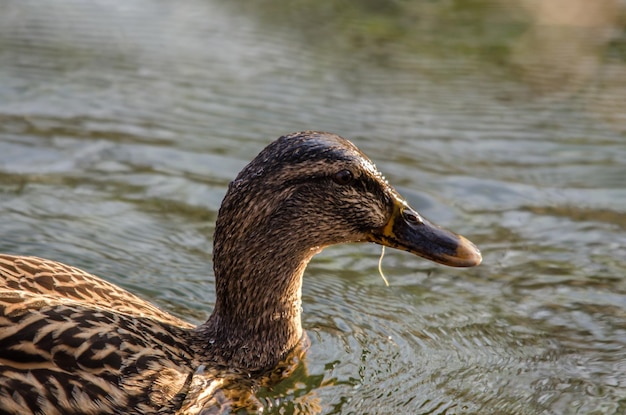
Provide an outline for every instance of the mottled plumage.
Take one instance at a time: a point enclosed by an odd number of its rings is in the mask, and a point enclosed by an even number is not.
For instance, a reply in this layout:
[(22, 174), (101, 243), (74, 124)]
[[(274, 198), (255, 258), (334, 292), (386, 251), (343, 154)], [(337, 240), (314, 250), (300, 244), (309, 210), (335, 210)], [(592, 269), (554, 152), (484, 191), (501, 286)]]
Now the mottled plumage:
[(279, 138), (260, 153), (231, 183), (219, 212), (214, 239), (215, 307), (207, 322), (196, 328), (130, 293), (74, 267), (39, 258), (0, 255), (0, 414), (176, 414), (217, 413), (228, 408), (254, 404), (253, 388), (285, 375), (302, 353), (303, 330), (300, 322), (302, 274), (312, 256), (328, 245), (347, 242), (374, 242), (405, 250), (451, 266), (474, 266), (481, 260), (479, 251), (467, 240), (428, 223), (411, 209), (376, 169), (372, 162), (347, 140), (329, 133), (303, 132)]

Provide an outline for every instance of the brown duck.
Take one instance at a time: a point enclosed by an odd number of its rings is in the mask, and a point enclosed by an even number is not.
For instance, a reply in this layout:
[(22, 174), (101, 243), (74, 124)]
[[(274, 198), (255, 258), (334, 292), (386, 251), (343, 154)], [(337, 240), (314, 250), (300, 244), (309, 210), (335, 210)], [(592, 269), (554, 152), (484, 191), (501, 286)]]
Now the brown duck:
[(466, 239), (429, 223), (410, 207), (379, 172), (371, 161), (349, 141), (334, 134), (307, 131), (284, 136), (270, 144), (231, 182), (218, 214), (214, 239), (213, 263), (216, 287), (216, 306), (207, 321), (196, 328), (126, 291), (74, 267), (35, 257), (0, 255), (0, 414), (173, 414), (212, 413), (212, 408), (227, 405), (227, 395), (217, 393), (229, 379), (253, 377), (272, 369), (288, 358), (304, 336), (300, 318), (302, 276), (309, 260), (326, 246), (349, 242), (372, 242), (406, 251), (443, 264), (460, 267), (474, 266), (482, 262), (479, 250)]

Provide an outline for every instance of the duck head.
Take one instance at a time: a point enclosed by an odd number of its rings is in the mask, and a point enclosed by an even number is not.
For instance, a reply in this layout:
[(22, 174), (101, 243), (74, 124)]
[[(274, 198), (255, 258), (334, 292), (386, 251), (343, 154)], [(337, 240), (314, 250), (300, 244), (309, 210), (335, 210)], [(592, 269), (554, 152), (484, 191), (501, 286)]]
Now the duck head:
[(236, 365), (262, 367), (274, 364), (276, 359), (294, 346), (303, 333), (300, 324), (300, 304), (302, 277), (306, 265), (313, 255), (328, 245), (351, 242), (371, 242), (406, 251), (445, 265), (463, 267), (478, 265), (481, 261), (480, 251), (467, 239), (430, 223), (411, 207), (385, 179), (369, 158), (348, 140), (329, 133), (307, 131), (284, 136), (269, 145), (243, 169), (229, 187), (219, 212), (215, 231), (213, 255), (217, 297), (215, 309), (206, 326), (212, 344), (221, 344), (221, 350), (241, 348), (244, 342), (250, 355), (244, 357), (236, 349), (222, 356), (224, 361), (237, 360)]
[(222, 241), (237, 241), (251, 247), (265, 234), (277, 237), (278, 241), (268, 240), (264, 245), (267, 249), (281, 245), (277, 241), (287, 242), (291, 248), (313, 251), (335, 244), (351, 242), (372, 242), (409, 252), (444, 265), (467, 268), (481, 263), (481, 254), (477, 247), (465, 238), (432, 224), (411, 207), (385, 179), (368, 157), (349, 141), (334, 134), (318, 132), (301, 132), (279, 138), (269, 145), (249, 164), (240, 173), (230, 186), (219, 213), (216, 232), (216, 249), (219, 253)]

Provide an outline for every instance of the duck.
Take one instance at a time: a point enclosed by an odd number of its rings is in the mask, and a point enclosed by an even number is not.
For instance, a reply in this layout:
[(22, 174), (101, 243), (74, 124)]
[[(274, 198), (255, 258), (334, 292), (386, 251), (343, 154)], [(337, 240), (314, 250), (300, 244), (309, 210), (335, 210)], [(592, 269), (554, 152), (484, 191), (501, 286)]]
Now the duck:
[(226, 384), (231, 380), (261, 377), (294, 358), (294, 351), (301, 350), (306, 335), (301, 325), (303, 272), (312, 257), (328, 246), (346, 243), (369, 242), (401, 250), (452, 267), (471, 267), (482, 263), (481, 251), (466, 238), (429, 222), (407, 203), (363, 152), (348, 140), (330, 132), (304, 131), (281, 136), (266, 147), (230, 182), (216, 219), (212, 257), (216, 295), (214, 308), (205, 322), (196, 326), (166, 312), (147, 301), (88, 272), (56, 261), (29, 256), (0, 254), (0, 414), (199, 414), (216, 413), (210, 408), (227, 406), (237, 399)]

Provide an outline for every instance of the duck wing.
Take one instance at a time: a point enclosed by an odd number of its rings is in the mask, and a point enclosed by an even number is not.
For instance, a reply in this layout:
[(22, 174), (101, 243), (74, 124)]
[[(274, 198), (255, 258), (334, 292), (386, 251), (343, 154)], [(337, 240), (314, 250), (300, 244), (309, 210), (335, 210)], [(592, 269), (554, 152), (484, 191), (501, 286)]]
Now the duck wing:
[(188, 348), (192, 325), (181, 320), (128, 292), (79, 269), (53, 261), (32, 257), (0, 255), (0, 413), (13, 414), (150, 414), (179, 407), (187, 392), (193, 373), (193, 352)]

